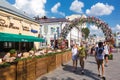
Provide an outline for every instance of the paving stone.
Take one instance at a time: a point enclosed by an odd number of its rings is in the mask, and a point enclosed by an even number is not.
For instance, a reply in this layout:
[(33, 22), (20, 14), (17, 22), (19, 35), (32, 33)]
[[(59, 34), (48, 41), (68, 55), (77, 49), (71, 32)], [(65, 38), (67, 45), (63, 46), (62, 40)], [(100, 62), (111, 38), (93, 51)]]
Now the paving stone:
[[(76, 72), (73, 72), (72, 69), (72, 60), (63, 66), (60, 67), (49, 73), (39, 77), (37, 80), (42, 80), (42, 78), (45, 78), (45, 80), (102, 80), (100, 79), (102, 78), (98, 77), (97, 73), (98, 74), (97, 68), (97, 64), (96, 64), (94, 56), (89, 56), (85, 62), (85, 73), (83, 76), (81, 73), (81, 69), (79, 65), (79, 60), (78, 63), (78, 68)], [(120, 80), (120, 61), (119, 63), (120, 59), (120, 52), (115, 51), (117, 52), (113, 53), (113, 60), (109, 60), (108, 67), (105, 67), (105, 74), (106, 80)]]

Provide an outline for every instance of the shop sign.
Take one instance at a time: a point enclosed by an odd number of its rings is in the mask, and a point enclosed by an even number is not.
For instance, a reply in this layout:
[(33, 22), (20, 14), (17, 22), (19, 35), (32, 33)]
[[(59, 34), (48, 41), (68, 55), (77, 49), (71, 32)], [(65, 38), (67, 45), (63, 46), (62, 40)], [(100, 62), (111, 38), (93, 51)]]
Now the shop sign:
[(31, 29), (31, 32), (36, 33), (38, 33), (38, 31), (33, 29)]
[(14, 23), (9, 23), (9, 25), (5, 23), (7, 22), (3, 19), (0, 19), (0, 26), (3, 27), (8, 28), (17, 29), (18, 31), (19, 27), (15, 26), (14, 27)]
[(28, 29), (30, 28), (26, 26), (22, 26), (23, 30), (26, 31), (31, 31)]

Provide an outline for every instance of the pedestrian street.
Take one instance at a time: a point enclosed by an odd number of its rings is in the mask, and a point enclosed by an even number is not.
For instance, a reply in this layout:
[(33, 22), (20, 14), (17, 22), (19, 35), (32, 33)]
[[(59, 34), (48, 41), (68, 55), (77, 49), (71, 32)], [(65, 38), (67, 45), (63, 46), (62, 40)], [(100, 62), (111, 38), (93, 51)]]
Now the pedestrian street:
[[(36, 80), (102, 80), (99, 76), (98, 78), (97, 68), (97, 64), (96, 64), (94, 56), (88, 56), (87, 60), (85, 62), (85, 73), (83, 76), (81, 73), (81, 69), (79, 65), (79, 61), (78, 64), (78, 68), (76, 72), (73, 72), (72, 69), (72, 60), (66, 64), (62, 65), (64, 66), (59, 67), (53, 71), (50, 72), (50, 73), (43, 75)], [(105, 67), (105, 74), (106, 80), (120, 80), (120, 69), (119, 71), (120, 65), (119, 61), (120, 57), (120, 52), (119, 54), (118, 50), (115, 50), (113, 54), (113, 60), (109, 60), (108, 67)]]

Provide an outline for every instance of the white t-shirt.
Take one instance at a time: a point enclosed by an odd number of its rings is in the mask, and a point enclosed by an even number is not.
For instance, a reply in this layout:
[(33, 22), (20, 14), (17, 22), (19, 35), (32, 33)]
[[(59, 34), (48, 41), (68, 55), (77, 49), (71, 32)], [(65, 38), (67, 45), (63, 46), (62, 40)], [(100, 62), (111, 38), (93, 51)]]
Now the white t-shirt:
[(72, 55), (77, 55), (78, 51), (77, 52), (77, 48), (72, 48)]
[(105, 54), (109, 54), (108, 47), (108, 45), (105, 45), (104, 48)]

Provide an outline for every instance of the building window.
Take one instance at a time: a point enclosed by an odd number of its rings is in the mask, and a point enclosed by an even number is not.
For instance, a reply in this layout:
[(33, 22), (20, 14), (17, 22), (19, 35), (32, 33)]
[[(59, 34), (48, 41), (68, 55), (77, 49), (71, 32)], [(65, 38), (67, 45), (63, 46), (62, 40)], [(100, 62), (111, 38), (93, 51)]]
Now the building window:
[(8, 45), (6, 41), (4, 44), (5, 49), (6, 48), (7, 48)]
[(45, 24), (44, 29), (45, 34), (49, 33), (48, 32), (48, 26), (46, 25)]
[(12, 47), (12, 43), (10, 42), (4, 42), (4, 47), (7, 48), (11, 48)]
[(55, 32), (55, 28), (51, 27), (51, 34), (54, 34)]

